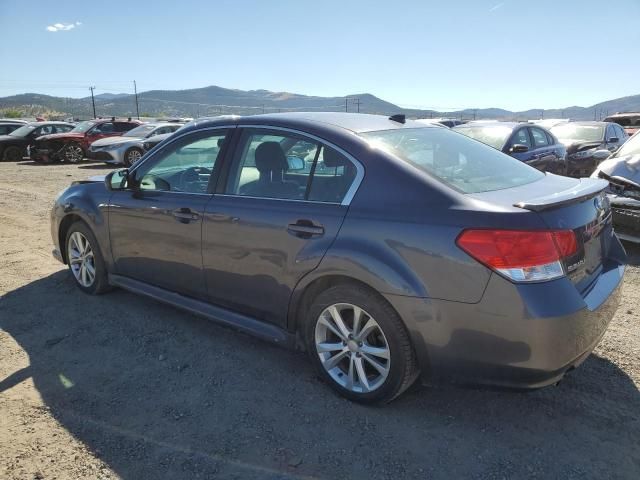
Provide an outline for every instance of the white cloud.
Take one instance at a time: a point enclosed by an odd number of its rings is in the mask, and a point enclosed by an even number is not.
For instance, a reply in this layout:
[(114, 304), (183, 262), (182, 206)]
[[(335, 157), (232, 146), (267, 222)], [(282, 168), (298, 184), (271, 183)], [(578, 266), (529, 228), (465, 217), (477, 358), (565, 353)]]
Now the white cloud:
[(76, 22), (74, 23), (65, 24), (61, 23), (57, 23), (46, 27), (46, 30), (50, 32), (64, 31), (68, 31), (73, 29), (77, 26), (79, 26), (83, 24), (80, 22)]
[(490, 7), (489, 12), (491, 12), (495, 11), (504, 6), (504, 4), (506, 3), (502, 2), (495, 5), (491, 8)]

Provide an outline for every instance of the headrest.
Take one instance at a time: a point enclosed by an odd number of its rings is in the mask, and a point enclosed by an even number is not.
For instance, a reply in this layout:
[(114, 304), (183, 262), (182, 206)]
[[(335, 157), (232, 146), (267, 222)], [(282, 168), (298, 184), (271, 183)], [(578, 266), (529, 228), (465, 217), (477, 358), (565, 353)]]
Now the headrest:
[(286, 171), (288, 168), (288, 162), (280, 144), (277, 142), (272, 141), (268, 142), (264, 142), (257, 147), (255, 153), (255, 161), (256, 167), (260, 173)]
[(224, 137), (217, 140), (217, 145), (220, 150), (223, 146), (225, 138)]
[(323, 161), (325, 166), (331, 168), (343, 166), (347, 164), (347, 161), (344, 156), (335, 150), (330, 148), (324, 147), (323, 152)]

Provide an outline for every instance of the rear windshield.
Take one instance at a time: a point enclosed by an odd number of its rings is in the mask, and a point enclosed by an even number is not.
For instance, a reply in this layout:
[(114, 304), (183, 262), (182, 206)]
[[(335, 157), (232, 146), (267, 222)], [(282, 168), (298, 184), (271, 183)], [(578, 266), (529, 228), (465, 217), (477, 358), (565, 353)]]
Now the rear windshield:
[(635, 134), (616, 152), (615, 157), (621, 157), (629, 155), (640, 155), (640, 134)]
[(400, 129), (368, 132), (360, 134), (374, 147), (387, 151), (398, 158), (431, 175), (445, 183), (465, 193), (475, 193), (505, 189), (531, 183), (544, 177), (543, 173), (484, 144), (448, 129), (428, 128)]

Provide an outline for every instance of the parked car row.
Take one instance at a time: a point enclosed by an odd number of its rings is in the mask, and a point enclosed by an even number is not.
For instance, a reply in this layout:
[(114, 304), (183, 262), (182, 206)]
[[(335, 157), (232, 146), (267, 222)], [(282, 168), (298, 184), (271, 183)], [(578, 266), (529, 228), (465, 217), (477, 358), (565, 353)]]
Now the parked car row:
[(7, 161), (18, 161), (26, 157), (38, 163), (48, 163), (62, 161), (72, 163), (80, 162), (86, 157), (112, 163), (129, 166), (139, 160), (145, 151), (144, 142), (157, 135), (167, 136), (184, 125), (183, 119), (145, 123), (136, 120), (111, 118), (105, 119), (101, 118), (78, 123), (46, 121), (27, 122), (18, 120), (0, 120), (0, 159)]
[[(554, 120), (535, 122), (518, 122), (474, 121), (454, 127), (454, 130), (489, 145), (542, 171), (578, 178), (591, 176), (597, 165), (627, 141), (628, 135), (620, 125), (612, 122), (570, 121)], [(543, 124), (549, 125), (548, 130)]]

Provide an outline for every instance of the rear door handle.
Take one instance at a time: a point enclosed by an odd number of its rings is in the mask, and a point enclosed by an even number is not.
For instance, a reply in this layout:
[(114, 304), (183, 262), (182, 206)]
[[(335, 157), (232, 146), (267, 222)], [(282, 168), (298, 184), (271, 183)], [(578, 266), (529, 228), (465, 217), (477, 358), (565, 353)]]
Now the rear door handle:
[(199, 215), (188, 208), (180, 208), (172, 211), (173, 217), (183, 223), (188, 223), (199, 219)]
[(308, 220), (299, 220), (293, 224), (289, 224), (287, 230), (294, 235), (303, 238), (310, 238), (314, 236), (320, 236), (324, 234), (324, 227), (320, 225), (316, 225), (312, 222)]

